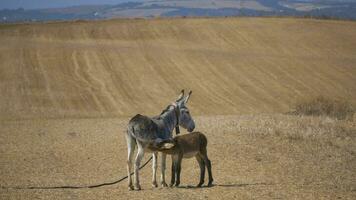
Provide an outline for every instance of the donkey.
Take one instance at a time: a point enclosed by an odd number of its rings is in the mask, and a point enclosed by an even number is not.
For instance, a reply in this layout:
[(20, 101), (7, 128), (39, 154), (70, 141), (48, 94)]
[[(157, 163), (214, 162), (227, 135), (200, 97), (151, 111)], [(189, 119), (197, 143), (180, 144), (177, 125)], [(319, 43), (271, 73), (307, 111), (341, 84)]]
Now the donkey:
[[(126, 136), (128, 151), (127, 167), (128, 179), (128, 186), (129, 190), (140, 190), (141, 188), (139, 181), (139, 169), (140, 163), (144, 155), (145, 151), (149, 152), (153, 152), (153, 162), (152, 167), (153, 171), (152, 182), (152, 187), (157, 187), (156, 177), (157, 165), (157, 151), (155, 147), (156, 145), (161, 143), (166, 140), (170, 140), (172, 137), (172, 132), (175, 127), (178, 135), (179, 130), (179, 126), (186, 128), (188, 132), (192, 132), (195, 128), (195, 124), (186, 105), (192, 93), (191, 90), (187, 96), (184, 96), (184, 90), (182, 90), (180, 95), (175, 102), (171, 104), (159, 115), (152, 118), (138, 114), (130, 120), (127, 129)], [(161, 187), (167, 187), (165, 180), (166, 155), (162, 153), (161, 170)], [(131, 175), (132, 162), (136, 144), (138, 148), (138, 152), (135, 159), (134, 172), (134, 188), (132, 184)]]
[(155, 148), (163, 153), (172, 155), (172, 173), (170, 187), (174, 186), (179, 187), (180, 181), (181, 163), (183, 158), (190, 158), (195, 156), (199, 164), (200, 168), (200, 181), (196, 187), (200, 187), (204, 184), (205, 172), (205, 167), (207, 167), (208, 171), (209, 178), (208, 187), (212, 186), (213, 179), (211, 169), (211, 162), (207, 155), (207, 140), (206, 136), (202, 133), (198, 132), (195, 132), (179, 136), (178, 136), (171, 140), (163, 141), (155, 146)]

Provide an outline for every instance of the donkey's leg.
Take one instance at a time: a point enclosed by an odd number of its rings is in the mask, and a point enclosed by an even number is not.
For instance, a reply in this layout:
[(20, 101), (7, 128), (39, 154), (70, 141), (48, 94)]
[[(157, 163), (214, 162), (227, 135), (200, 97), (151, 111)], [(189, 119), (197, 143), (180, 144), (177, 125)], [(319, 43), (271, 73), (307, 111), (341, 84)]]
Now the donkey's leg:
[(208, 156), (205, 162), (208, 164), (206, 164), (208, 171), (209, 176), (209, 180), (208, 185), (209, 187), (212, 186), (213, 180), (212, 172), (211, 167), (211, 162), (208, 158)]
[(180, 180), (181, 166), (183, 155), (181, 154), (179, 154), (177, 159), (176, 166), (176, 177), (177, 175), (176, 180), (175, 186), (178, 187), (180, 184)]
[(133, 190), (133, 188), (131, 176), (132, 163), (134, 154), (135, 146), (136, 148), (136, 143), (135, 139), (131, 136), (127, 134), (126, 136), (128, 151), (127, 164), (128, 182), (128, 186), (129, 190)]
[(157, 164), (157, 157), (158, 153), (156, 152), (154, 152), (152, 156), (153, 156), (152, 170), (153, 170), (152, 182), (152, 186), (155, 187), (159, 186), (157, 184), (156, 178)]
[(175, 183), (176, 173), (177, 169), (176, 171), (177, 161), (176, 156), (172, 155), (171, 157), (172, 159), (171, 174), (171, 180), (170, 187), (172, 187)]
[(135, 190), (141, 190), (141, 187), (139, 181), (139, 169), (141, 161), (144, 156), (144, 149), (140, 143), (138, 142), (137, 141), (138, 147), (138, 151), (135, 162), (135, 169), (134, 173), (135, 181)]
[(165, 177), (166, 161), (166, 154), (162, 153), (161, 154), (161, 186), (163, 187), (167, 187), (168, 185), (166, 184)]
[(212, 186), (213, 179), (212, 175), (211, 166), (211, 161), (208, 159), (207, 152), (206, 148), (205, 148), (202, 153), (202, 157), (206, 166), (207, 166), (209, 178), (208, 186), (210, 186), (208, 187)]
[(200, 170), (200, 180), (197, 186), (197, 187), (201, 187), (204, 183), (205, 175), (205, 164), (201, 156), (202, 155), (197, 154), (196, 157), (197, 160), (199, 164)]

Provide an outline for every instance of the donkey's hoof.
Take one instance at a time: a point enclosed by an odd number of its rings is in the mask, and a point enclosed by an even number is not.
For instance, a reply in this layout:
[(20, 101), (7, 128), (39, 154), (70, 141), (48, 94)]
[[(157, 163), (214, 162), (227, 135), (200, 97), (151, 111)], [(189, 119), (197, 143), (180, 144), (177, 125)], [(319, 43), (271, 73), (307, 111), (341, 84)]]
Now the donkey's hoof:
[(202, 187), (203, 183), (199, 183), (196, 187)]
[(169, 187), (173, 187), (174, 185), (174, 183), (170, 183)]
[(134, 188), (131, 184), (130, 186), (129, 184), (128, 189), (130, 191), (134, 190)]
[(152, 182), (152, 187), (158, 187), (158, 186), (157, 182)]
[(139, 185), (135, 185), (135, 188), (133, 188), (137, 191), (141, 190), (141, 186)]
[(213, 181), (209, 181), (208, 185), (206, 186), (211, 187), (213, 186)]
[(168, 187), (168, 185), (164, 182), (160, 184), (162, 185), (160, 186), (164, 187)]
[(179, 187), (180, 183), (176, 183), (175, 186), (175, 187)]

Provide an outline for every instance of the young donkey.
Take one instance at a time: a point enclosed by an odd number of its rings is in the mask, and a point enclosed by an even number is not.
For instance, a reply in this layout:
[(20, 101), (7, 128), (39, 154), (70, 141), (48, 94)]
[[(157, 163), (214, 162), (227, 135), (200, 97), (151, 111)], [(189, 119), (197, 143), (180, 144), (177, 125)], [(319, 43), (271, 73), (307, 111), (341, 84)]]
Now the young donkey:
[[(128, 184), (129, 190), (135, 189), (140, 190), (141, 188), (139, 182), (139, 169), (140, 163), (144, 155), (145, 151), (153, 152), (153, 161), (152, 170), (153, 168), (152, 185), (157, 188), (156, 178), (157, 162), (157, 151), (154, 147), (163, 141), (172, 139), (172, 132), (174, 128), (178, 129), (179, 125), (191, 132), (194, 130), (195, 126), (194, 120), (192, 118), (186, 105), (190, 97), (192, 92), (190, 91), (188, 96), (184, 96), (184, 90), (182, 90), (181, 94), (175, 102), (171, 104), (159, 115), (152, 118), (138, 114), (130, 120), (127, 129), (126, 136), (128, 151), (127, 169), (128, 177)], [(162, 154), (161, 171), (161, 184), (164, 188), (167, 186), (165, 179), (166, 154)], [(134, 176), (135, 182), (133, 188), (131, 177), (132, 162), (136, 145), (138, 148), (138, 152), (135, 160), (134, 171)]]
[(172, 173), (171, 182), (170, 186), (179, 186), (180, 182), (181, 163), (183, 158), (190, 158), (195, 156), (199, 164), (200, 168), (200, 181), (196, 187), (201, 187), (204, 182), (205, 172), (205, 166), (208, 170), (209, 179), (208, 186), (212, 186), (213, 179), (211, 169), (211, 163), (207, 155), (207, 139), (205, 135), (199, 132), (193, 132), (185, 135), (177, 136), (171, 141), (164, 141), (157, 145), (157, 149), (162, 152), (168, 154), (172, 154)]

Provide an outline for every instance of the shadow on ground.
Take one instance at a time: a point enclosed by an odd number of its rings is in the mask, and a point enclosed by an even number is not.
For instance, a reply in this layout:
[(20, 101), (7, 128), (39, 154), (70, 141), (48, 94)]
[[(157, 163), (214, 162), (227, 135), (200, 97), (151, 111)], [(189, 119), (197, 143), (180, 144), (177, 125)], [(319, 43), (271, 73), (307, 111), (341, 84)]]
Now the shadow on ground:
[(218, 187), (245, 187), (252, 186), (269, 185), (275, 185), (272, 183), (266, 183), (262, 182), (260, 183), (240, 183), (224, 184), (214, 184), (211, 186), (206, 185), (199, 187), (191, 185), (184, 186), (180, 186), (177, 188), (188, 189), (199, 189), (203, 188)]

